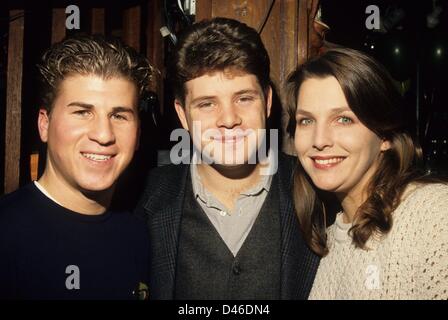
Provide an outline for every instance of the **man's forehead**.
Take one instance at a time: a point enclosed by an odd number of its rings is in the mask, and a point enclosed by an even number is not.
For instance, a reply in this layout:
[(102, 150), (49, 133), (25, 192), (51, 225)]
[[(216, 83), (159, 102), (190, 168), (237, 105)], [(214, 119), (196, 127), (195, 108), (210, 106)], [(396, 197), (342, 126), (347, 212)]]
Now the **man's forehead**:
[(102, 107), (104, 104), (110, 107), (121, 106), (132, 107), (137, 110), (138, 96), (135, 84), (128, 80), (122, 77), (114, 77), (106, 79), (93, 75), (74, 75), (65, 78), (60, 82), (55, 101), (55, 106), (61, 104), (65, 106), (72, 104), (79, 106), (90, 104), (92, 108)]
[(200, 95), (209, 92), (215, 92), (217, 93), (227, 91), (232, 91), (236, 92), (249, 89), (261, 91), (261, 88), (255, 75), (241, 71), (230, 71), (218, 71), (210, 72), (188, 81), (185, 83), (186, 95)]

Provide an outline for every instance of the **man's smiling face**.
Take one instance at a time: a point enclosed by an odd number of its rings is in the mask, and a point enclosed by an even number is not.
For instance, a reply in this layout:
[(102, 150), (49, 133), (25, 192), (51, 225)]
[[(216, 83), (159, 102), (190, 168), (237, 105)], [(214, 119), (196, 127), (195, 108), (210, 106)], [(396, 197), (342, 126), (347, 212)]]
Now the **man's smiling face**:
[(62, 180), (67, 187), (87, 191), (102, 191), (111, 188), (117, 179), (130, 162), (138, 145), (139, 123), (137, 104), (138, 100), (137, 90), (134, 84), (125, 78), (111, 78), (105, 79), (92, 75), (75, 75), (65, 78), (60, 84), (50, 114), (41, 108), (39, 115), (39, 130), (42, 141), (47, 142), (48, 147), (46, 171), (50, 178)]
[[(256, 152), (261, 142), (261, 129), (266, 129), (266, 119), (270, 113), (272, 91), (270, 87), (265, 95), (255, 75), (235, 71), (229, 72), (218, 71), (213, 73), (204, 75), (188, 81), (185, 84), (186, 94), (184, 107), (179, 101), (175, 102), (176, 110), (182, 124), (192, 135), (193, 143), (203, 151), (211, 151), (212, 159), (217, 163), (223, 160), (225, 165), (239, 165), (247, 162), (250, 157)], [(196, 124), (200, 124), (200, 132), (192, 132)], [(229, 153), (233, 156), (228, 157)]]

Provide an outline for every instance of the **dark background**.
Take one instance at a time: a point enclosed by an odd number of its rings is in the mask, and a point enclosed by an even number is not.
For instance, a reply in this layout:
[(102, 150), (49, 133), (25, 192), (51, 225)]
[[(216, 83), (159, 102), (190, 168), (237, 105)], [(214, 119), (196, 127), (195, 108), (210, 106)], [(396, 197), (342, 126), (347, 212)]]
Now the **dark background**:
[[(402, 116), (409, 120), (411, 129), (423, 147), (425, 156), (425, 168), (431, 172), (444, 174), (448, 173), (448, 91), (447, 83), (448, 67), (448, 1), (432, 0), (408, 1), (403, 0), (375, 1), (322, 0), (322, 20), (332, 28), (326, 37), (328, 41), (363, 51), (373, 56), (385, 65), (396, 81), (405, 99), (408, 113)], [(365, 26), (365, 19), (369, 16), (365, 12), (366, 7), (373, 4), (379, 6), (381, 17), (381, 22), (384, 27), (381, 32), (368, 30)], [(427, 23), (433, 18), (434, 23)]]

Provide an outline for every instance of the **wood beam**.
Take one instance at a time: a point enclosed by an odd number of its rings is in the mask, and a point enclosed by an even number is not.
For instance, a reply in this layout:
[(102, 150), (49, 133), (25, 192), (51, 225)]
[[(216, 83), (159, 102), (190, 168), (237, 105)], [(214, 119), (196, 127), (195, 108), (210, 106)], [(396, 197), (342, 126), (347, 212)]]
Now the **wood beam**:
[(22, 77), (23, 73), (23, 53), (24, 31), (24, 10), (10, 10), (10, 18), (16, 17), (9, 23), (9, 30), (7, 72), (7, 80), (5, 130), (5, 171), (4, 190), (6, 194), (15, 190), (19, 187), (20, 171), (21, 132)]

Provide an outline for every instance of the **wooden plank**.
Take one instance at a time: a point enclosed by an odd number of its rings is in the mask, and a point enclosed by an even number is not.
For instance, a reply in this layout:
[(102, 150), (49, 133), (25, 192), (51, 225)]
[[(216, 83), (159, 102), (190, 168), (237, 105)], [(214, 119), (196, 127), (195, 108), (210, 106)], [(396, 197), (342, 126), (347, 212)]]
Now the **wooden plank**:
[(310, 9), (310, 2), (313, 0), (299, 0), (298, 16), (297, 51), (297, 64), (299, 65), (304, 63), (308, 58), (309, 36), (309, 27), (310, 23), (309, 19)]
[(163, 79), (165, 78), (164, 61), (164, 42), (160, 32), (163, 22), (162, 16), (163, 12), (163, 0), (148, 0), (148, 11), (147, 17), (148, 17), (146, 33), (147, 45), (146, 52), (148, 58), (152, 64), (160, 73), (156, 73), (152, 82), (149, 87), (150, 90), (156, 92), (159, 100), (160, 110), (161, 114), (164, 114), (164, 108)]
[(22, 93), (23, 52), (24, 28), (24, 10), (10, 10), (10, 17), (22, 16), (11, 21), (9, 27), (8, 53), (6, 103), (5, 148), (5, 171), (4, 190), (6, 194), (19, 188), (20, 168), (21, 132), (21, 115)]
[(295, 150), (293, 138), (289, 136), (286, 130), (289, 120), (289, 116), (286, 108), (284, 92), (282, 90), (289, 74), (294, 70), (297, 65), (298, 27), (298, 2), (295, 0), (285, 0), (281, 2), (281, 8), (280, 17), (281, 21), (280, 26), (280, 31), (282, 35), (280, 48), (282, 48), (281, 53), (275, 53), (276, 57), (274, 58), (280, 61), (279, 79), (280, 87), (278, 88), (280, 92), (280, 97), (282, 104), (281, 124), (283, 133), (282, 146), (282, 151), (293, 156), (295, 154)]
[[(283, 41), (282, 40), (284, 36), (281, 31), (282, 27), (281, 14), (281, 1), (275, 1), (271, 11), (263, 29), (260, 35), (270, 58), (270, 71), (271, 79), (276, 88), (280, 88), (281, 81), (280, 72), (282, 61), (282, 57), (287, 54), (282, 46)], [(251, 2), (254, 7), (260, 6), (258, 11), (253, 13), (258, 15), (254, 17), (253, 26), (256, 30), (260, 30), (263, 22), (268, 12), (272, 0), (270, 0), (263, 3), (263, 7), (259, 2), (251, 1)], [(282, 47), (282, 51), (278, 49)]]
[(91, 11), (91, 33), (94, 34), (100, 34), (104, 35), (105, 33), (105, 9), (103, 8), (92, 8)]
[(141, 24), (141, 10), (140, 6), (135, 6), (124, 10), (123, 17), (123, 40), (124, 42), (138, 51), (140, 51), (140, 40), (141, 34), (140, 30)]
[(298, 4), (296, 0), (281, 0), (280, 20), (281, 18), (280, 27), (280, 33), (284, 36), (280, 37), (282, 41), (280, 47), (282, 48), (280, 57), (279, 76), (281, 87), (283, 85), (289, 74), (297, 65), (297, 53), (296, 55), (298, 41), (297, 33), (298, 19)]
[(65, 8), (53, 8), (52, 13), (52, 29), (51, 44), (56, 43), (61, 41), (66, 35), (66, 25), (65, 27), (66, 17)]
[(220, 16), (234, 19), (244, 23), (258, 30), (262, 22), (260, 21), (267, 11), (272, 0), (249, 0), (245, 1), (237, 0), (222, 1), (218, 0), (212, 0), (212, 17)]
[(31, 181), (34, 181), (38, 179), (38, 173), (39, 157), (39, 153), (37, 152), (33, 152), (30, 156), (30, 175)]
[[(260, 30), (264, 20), (272, 3), (272, 0), (252, 0), (248, 1), (234, 0), (225, 1), (216, 0), (212, 0), (212, 17), (220, 16), (238, 20), (257, 30)], [(275, 58), (280, 55), (279, 51), (282, 34), (279, 31), (281, 27), (280, 11), (281, 1), (275, 1), (275, 2), (261, 34), (261, 37), (271, 59), (271, 77), (275, 84), (278, 85), (280, 80), (279, 73), (281, 60)]]
[(196, 14), (195, 19), (196, 21), (200, 21), (206, 19), (210, 19), (212, 16), (212, 0), (197, 0), (196, 3)]

